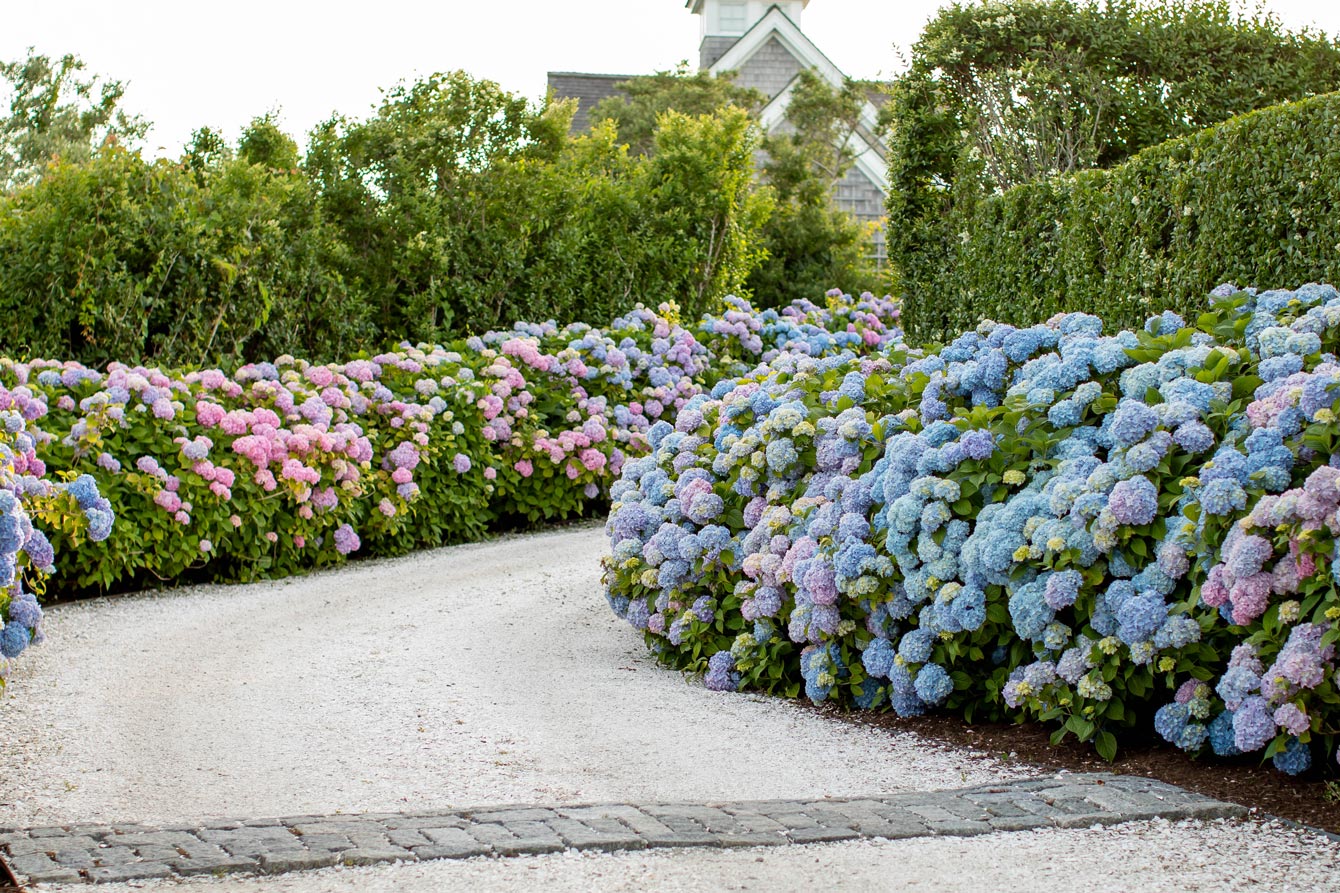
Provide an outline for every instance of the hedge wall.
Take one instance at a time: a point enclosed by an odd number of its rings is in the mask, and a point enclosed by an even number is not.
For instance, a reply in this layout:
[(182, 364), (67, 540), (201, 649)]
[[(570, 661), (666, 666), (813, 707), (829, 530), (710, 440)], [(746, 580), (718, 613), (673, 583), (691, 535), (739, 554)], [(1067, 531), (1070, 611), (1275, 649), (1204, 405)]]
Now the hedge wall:
[(436, 185), (437, 171), (394, 130), (377, 131), (379, 154), (367, 160), (325, 134), (301, 169), (273, 169), (243, 157), (208, 162), (149, 160), (111, 146), (84, 164), (54, 163), (35, 186), (0, 196), (0, 352), (13, 359), (57, 357), (99, 367), (114, 362), (174, 367), (237, 367), (290, 353), (322, 364), (407, 341), (438, 343), (506, 326), (516, 319), (609, 320), (637, 304), (675, 301), (691, 319), (717, 307), (726, 294), (737, 292), (762, 256), (759, 238), (770, 207), (766, 194), (752, 190), (752, 124), (740, 111), (705, 117), (668, 116), (658, 133), (655, 157), (631, 158), (608, 130), (561, 141), (548, 154), (498, 155), (480, 169), (456, 170), (450, 189)]
[(1340, 109), (1340, 92), (1247, 114), (1205, 131), (1149, 149), (1119, 167), (1020, 186), (952, 214), (942, 240), (924, 239), (899, 256), (909, 333), (918, 341), (945, 341), (984, 318), (1017, 324), (1037, 323), (1063, 310), (1098, 313), (1113, 326), (1137, 328), (1150, 313), (1170, 309), (1193, 317), (1206, 308), (1205, 295), (1220, 282), (1233, 281), (1262, 285), (1340, 280)]

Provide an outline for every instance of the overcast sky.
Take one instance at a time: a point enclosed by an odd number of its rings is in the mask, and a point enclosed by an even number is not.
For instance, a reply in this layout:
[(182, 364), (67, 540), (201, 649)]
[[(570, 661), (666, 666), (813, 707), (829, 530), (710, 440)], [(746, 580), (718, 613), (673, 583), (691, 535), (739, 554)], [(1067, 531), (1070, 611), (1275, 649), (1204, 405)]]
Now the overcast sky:
[[(286, 128), (299, 136), (333, 112), (364, 117), (378, 98), (378, 88), (435, 71), (462, 69), (529, 97), (541, 98), (550, 69), (633, 74), (671, 68), (682, 59), (696, 61), (700, 25), (681, 0), (436, 0), (386, 0), (352, 3), (341, 0), (232, 0), (223, 4), (186, 0), (58, 0), (8, 0), (0, 30), (0, 60), (20, 59), (29, 45), (52, 56), (72, 52), (84, 59), (92, 71), (130, 82), (124, 106), (156, 123), (147, 143), (149, 154), (176, 154), (195, 128), (209, 124), (234, 138), (253, 116), (277, 109)], [(846, 74), (862, 78), (886, 77), (902, 69), (899, 51), (908, 49), (942, 0), (814, 0), (804, 14), (801, 27)], [(1331, 34), (1340, 33), (1340, 3), (1335, 0), (1268, 0), (1266, 6), (1291, 27), (1316, 26)]]

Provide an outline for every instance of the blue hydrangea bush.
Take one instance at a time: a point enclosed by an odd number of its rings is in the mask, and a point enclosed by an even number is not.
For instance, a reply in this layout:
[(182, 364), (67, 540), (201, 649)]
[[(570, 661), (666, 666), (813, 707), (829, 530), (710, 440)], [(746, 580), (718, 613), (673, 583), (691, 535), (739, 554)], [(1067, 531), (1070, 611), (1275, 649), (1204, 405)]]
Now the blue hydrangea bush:
[(688, 400), (675, 418), (657, 421), (647, 432), (651, 453), (627, 461), (612, 492), (605, 577), (609, 602), (668, 664), (702, 676), (712, 690), (754, 689), (912, 716), (937, 708), (975, 718), (1053, 723), (1056, 741), (1074, 733), (1111, 760), (1121, 734), (1150, 728), (1191, 753), (1260, 753), (1291, 774), (1335, 753), (1340, 720), (1336, 681), (1340, 567), (1337, 554), (1340, 292), (1313, 284), (1294, 291), (1215, 290), (1213, 309), (1191, 325), (1170, 312), (1150, 319), (1144, 330), (1105, 334), (1097, 317), (1070, 312), (1028, 329), (986, 322), (946, 345), (918, 353), (896, 342), (868, 355), (786, 353)]
[(0, 689), (3, 685), (14, 660), (31, 645), (43, 642), (43, 612), (37, 598), (44, 593), (47, 579), (53, 573), (57, 555), (50, 533), (57, 533), (76, 544), (103, 541), (110, 535), (114, 522), (114, 510), (90, 476), (53, 475), (36, 453), (50, 436), (30, 420), (35, 413), (29, 396), (21, 393), (0, 397)]

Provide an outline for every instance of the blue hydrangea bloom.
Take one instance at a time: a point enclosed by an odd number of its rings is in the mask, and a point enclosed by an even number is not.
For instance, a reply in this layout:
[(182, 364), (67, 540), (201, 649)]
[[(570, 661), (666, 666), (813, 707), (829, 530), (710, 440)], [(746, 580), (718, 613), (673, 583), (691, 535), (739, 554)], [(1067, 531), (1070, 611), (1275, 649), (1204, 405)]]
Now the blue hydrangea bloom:
[(1235, 743), (1234, 718), (1233, 712), (1225, 710), (1218, 714), (1209, 726), (1209, 739), (1214, 752), (1217, 756), (1226, 757), (1241, 754)]
[(81, 509), (89, 509), (100, 496), (95, 479), (85, 473), (67, 485), (67, 490)]
[(1163, 624), (1167, 616), (1168, 606), (1160, 595), (1150, 593), (1135, 596), (1124, 601), (1116, 612), (1118, 623), (1117, 637), (1129, 646), (1140, 642), (1150, 640)]
[(954, 689), (954, 684), (948, 673), (938, 664), (928, 663), (921, 668), (915, 678), (915, 688), (917, 696), (925, 703), (931, 705), (937, 705), (943, 702)]
[(1284, 748), (1276, 752), (1272, 759), (1274, 766), (1281, 771), (1289, 775), (1298, 775), (1308, 770), (1312, 764), (1310, 748), (1295, 737), (1291, 737)]
[(870, 676), (880, 678), (887, 678), (894, 662), (895, 652), (893, 645), (886, 639), (880, 638), (874, 638), (862, 653), (862, 664)]
[(30, 634), (28, 629), (19, 623), (11, 623), (6, 625), (0, 633), (0, 655), (6, 658), (14, 658), (20, 655), (28, 646), (30, 642)]
[(923, 663), (930, 658), (934, 637), (929, 631), (922, 629), (915, 629), (904, 635), (899, 644), (898, 653), (907, 662), (913, 664)]

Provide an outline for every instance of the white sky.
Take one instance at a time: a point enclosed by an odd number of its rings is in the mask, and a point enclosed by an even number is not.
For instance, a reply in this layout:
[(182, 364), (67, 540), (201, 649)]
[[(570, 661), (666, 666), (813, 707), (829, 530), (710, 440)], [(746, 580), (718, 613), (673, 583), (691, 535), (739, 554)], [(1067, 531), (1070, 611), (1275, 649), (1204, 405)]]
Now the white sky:
[[(30, 45), (51, 56), (74, 52), (87, 62), (90, 71), (130, 82), (124, 107), (156, 123), (145, 146), (150, 154), (176, 154), (195, 128), (209, 124), (234, 139), (251, 118), (274, 108), (301, 144), (308, 129), (336, 111), (351, 117), (364, 117), (378, 99), (378, 88), (435, 71), (462, 69), (532, 98), (542, 97), (550, 69), (635, 74), (671, 68), (684, 58), (696, 65), (700, 25), (681, 0), (485, 0), (348, 2), (344, 0), (118, 0), (6, 0), (0, 32), (0, 59), (18, 60)], [(942, 0), (814, 0), (804, 14), (802, 26), (819, 47), (850, 76), (873, 78), (902, 70), (898, 50), (908, 50)], [(1267, 0), (1266, 7), (1291, 27), (1315, 26), (1331, 34), (1340, 33), (1340, 3), (1335, 0)]]

